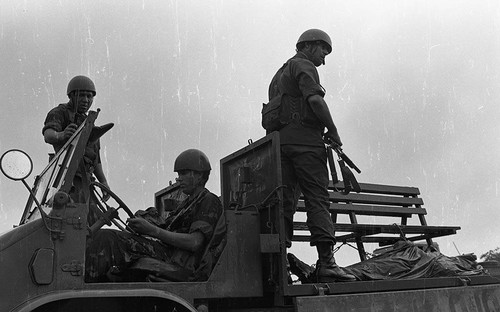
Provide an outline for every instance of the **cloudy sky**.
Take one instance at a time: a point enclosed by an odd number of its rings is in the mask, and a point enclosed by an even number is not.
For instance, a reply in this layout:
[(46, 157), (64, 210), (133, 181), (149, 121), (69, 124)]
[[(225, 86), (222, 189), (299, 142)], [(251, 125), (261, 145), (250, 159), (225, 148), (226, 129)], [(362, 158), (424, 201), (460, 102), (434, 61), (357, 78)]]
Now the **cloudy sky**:
[[(1, 102), (0, 153), (12, 148), (21, 148), (32, 156), (36, 174), (45, 167), (51, 148), (43, 142), (41, 131), (46, 113), (55, 105), (68, 101), (65, 92), (69, 79), (78, 74), (88, 75), (96, 82), (97, 92), (93, 107), (102, 109), (96, 124), (114, 122), (115, 126), (101, 141), (104, 166), (111, 188), (134, 210), (153, 206), (154, 193), (174, 180), (173, 161), (180, 152), (189, 148), (198, 148), (208, 153), (214, 168), (208, 188), (220, 195), (219, 160), (263, 136), (265, 131), (260, 127), (260, 108), (266, 100), (268, 84), (276, 70), (293, 54), (298, 36), (308, 28), (320, 28), (329, 33), (333, 41), (333, 52), (319, 70), (327, 101), (344, 143), (344, 149), (364, 172), (357, 177), (360, 182), (415, 186), (420, 188), (428, 213), (428, 225), (458, 225), (462, 228), (457, 235), (437, 240), (446, 255), (474, 252), (478, 255), (500, 246), (500, 184), (500, 105), (500, 10), (498, 1), (412, 0), (347, 1), (291, 0), (274, 1), (194, 0), (114, 0), (110, 1), (0, 0), (0, 96)], [(28, 195), (22, 184), (11, 181), (2, 176), (0, 180), (0, 233), (18, 223)], [(302, 251), (314, 261), (315, 253), (306, 246)], [(349, 264), (350, 258), (336, 257), (340, 264)], [(27, 181), (32, 185), (35, 173)]]

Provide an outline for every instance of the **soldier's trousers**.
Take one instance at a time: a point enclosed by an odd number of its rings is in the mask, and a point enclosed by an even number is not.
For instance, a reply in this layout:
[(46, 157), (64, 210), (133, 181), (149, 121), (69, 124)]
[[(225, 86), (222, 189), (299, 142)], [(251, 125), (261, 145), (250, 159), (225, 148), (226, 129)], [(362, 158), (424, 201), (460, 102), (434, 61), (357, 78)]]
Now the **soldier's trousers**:
[(335, 242), (333, 221), (328, 210), (329, 206), (328, 184), (329, 180), (328, 174), (326, 149), (323, 147), (317, 147), (297, 145), (281, 145), (282, 183), (287, 186), (283, 191), (286, 244), (290, 248), (293, 234), (293, 216), (296, 210), (300, 192), (304, 195), (305, 204), (307, 216), (307, 225), (311, 234), (310, 246), (314, 246), (319, 242), (328, 242), (334, 244)]

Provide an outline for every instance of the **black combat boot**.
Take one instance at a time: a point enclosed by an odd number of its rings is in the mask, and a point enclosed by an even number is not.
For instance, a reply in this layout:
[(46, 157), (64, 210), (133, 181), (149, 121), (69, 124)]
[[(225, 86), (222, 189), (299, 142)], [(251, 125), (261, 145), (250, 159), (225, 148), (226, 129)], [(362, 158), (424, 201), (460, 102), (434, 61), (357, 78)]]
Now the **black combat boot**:
[(317, 244), (316, 248), (317, 248), (319, 259), (316, 266), (317, 274), (317, 282), (321, 283), (325, 283), (339, 281), (352, 281), (356, 280), (355, 276), (347, 273), (341, 268), (336, 264), (333, 252), (333, 245), (330, 243), (326, 243), (322, 242)]

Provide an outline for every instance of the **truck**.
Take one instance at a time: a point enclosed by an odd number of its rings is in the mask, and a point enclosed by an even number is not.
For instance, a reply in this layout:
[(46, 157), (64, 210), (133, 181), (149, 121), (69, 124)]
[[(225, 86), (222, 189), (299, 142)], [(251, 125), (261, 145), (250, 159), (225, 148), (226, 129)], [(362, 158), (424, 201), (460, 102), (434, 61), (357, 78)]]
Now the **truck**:
[[(55, 311), (257, 311), (281, 312), (292, 311), (500, 311), (500, 273), (497, 265), (491, 265), (488, 274), (377, 280), (360, 280), (338, 283), (317, 283), (291, 279), (288, 270), (293, 260), (287, 252), (284, 241), (279, 134), (271, 133), (220, 160), (221, 197), (227, 229), (225, 245), (207, 280), (185, 282), (159, 281), (88, 283), (85, 278), (85, 257), (87, 240), (102, 227), (115, 226), (120, 230), (128, 231), (124, 218), (134, 216), (126, 204), (119, 196), (95, 182), (87, 181), (90, 194), (98, 203), (93, 207), (90, 202), (76, 203), (69, 196), (73, 179), (84, 154), (86, 144), (95, 134), (95, 122), (99, 114), (99, 110), (89, 112), (87, 119), (36, 178), (33, 186), (29, 186), (25, 180), (31, 173), (33, 165), (29, 156), (21, 150), (9, 150), (3, 154), (0, 163), (4, 175), (25, 185), (29, 194), (19, 224), (0, 236), (0, 312)], [(340, 191), (348, 187), (341, 181), (331, 181), (331, 213), (338, 232), (337, 241), (354, 244), (358, 248), (361, 264), (369, 261), (363, 244), (376, 243), (385, 249), (402, 240), (409, 242), (421, 242), (428, 247), (435, 246), (433, 238), (455, 234), (459, 227), (430, 226), (425, 223), (425, 211), (417, 188), (363, 183), (358, 184), (364, 194), (350, 194)], [(154, 205), (160, 213), (167, 213), (180, 197), (179, 186), (174, 183), (155, 193)], [(359, 222), (358, 215), (386, 215), (399, 218), (401, 224), (364, 224)], [(304, 223), (297, 221), (294, 240), (308, 242), (308, 235)], [(94, 225), (87, 224), (87, 214), (98, 207), (101, 218)], [(99, 200), (102, 191), (111, 194), (113, 205)], [(350, 223), (339, 223), (336, 216), (342, 214), (349, 216)], [(418, 217), (419, 225), (410, 225), (407, 221), (413, 215)], [(301, 201), (298, 211), (305, 211)]]

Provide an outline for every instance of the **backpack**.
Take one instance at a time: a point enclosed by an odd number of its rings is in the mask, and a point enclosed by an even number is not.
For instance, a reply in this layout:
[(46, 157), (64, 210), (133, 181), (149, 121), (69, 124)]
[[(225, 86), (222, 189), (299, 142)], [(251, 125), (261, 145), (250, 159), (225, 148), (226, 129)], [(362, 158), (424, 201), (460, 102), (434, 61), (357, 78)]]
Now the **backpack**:
[(272, 86), (270, 86), (270, 90), (278, 91), (278, 95), (272, 98), (268, 103), (264, 103), (261, 111), (262, 119), (261, 124), (264, 129), (269, 133), (274, 131), (278, 131), (288, 124), (290, 121), (290, 114), (285, 112), (286, 110), (286, 105), (282, 105), (283, 103), (283, 94), (279, 91), (278, 80), (288, 62), (280, 68), (273, 78)]
[(262, 117), (262, 121), (261, 123), (263, 128), (268, 132), (277, 131), (284, 127), (288, 122), (281, 122), (282, 108), (282, 95), (280, 94), (270, 100), (267, 104), (263, 103), (263, 106), (261, 111)]

